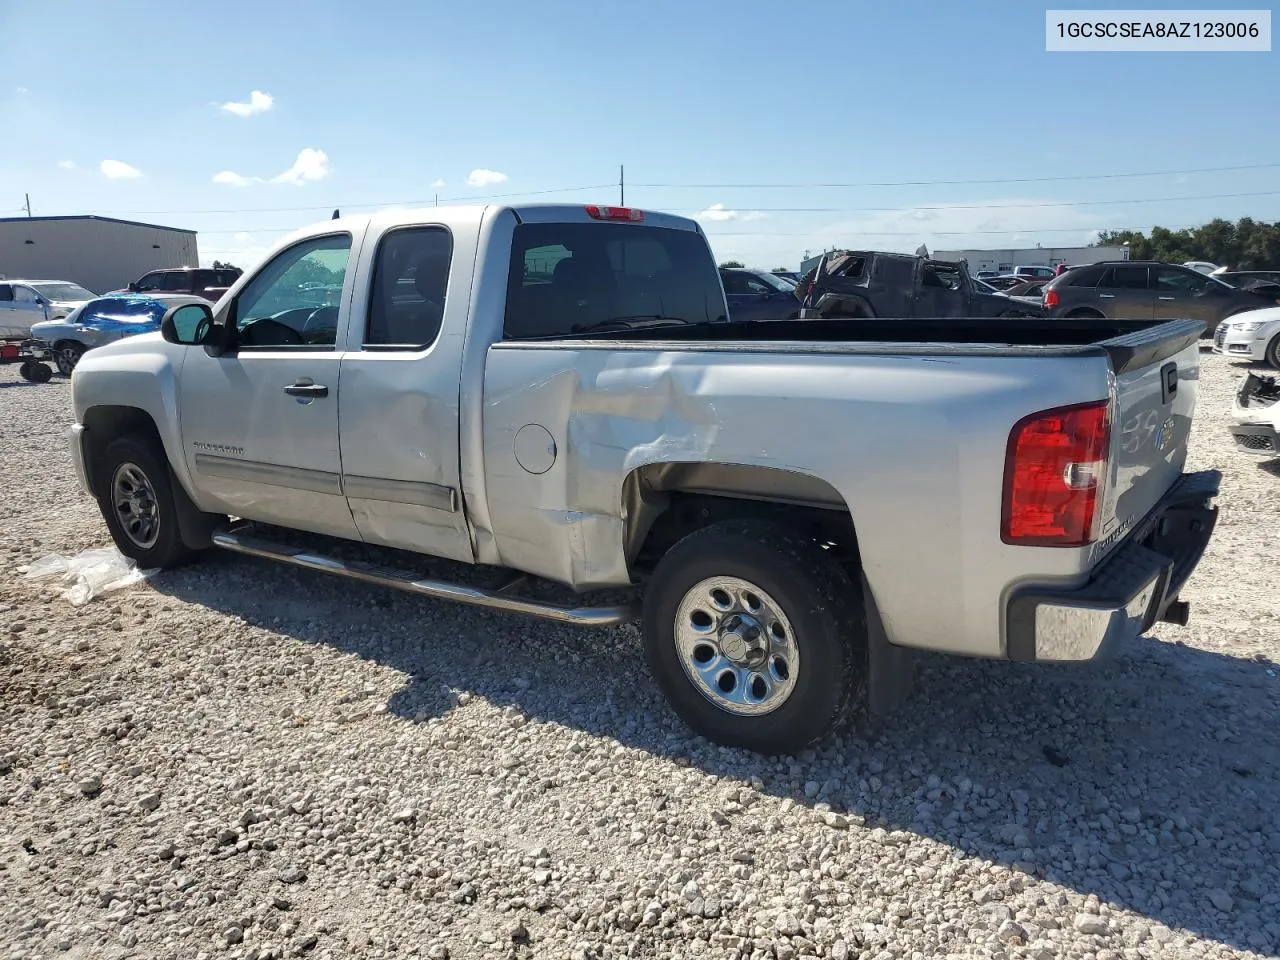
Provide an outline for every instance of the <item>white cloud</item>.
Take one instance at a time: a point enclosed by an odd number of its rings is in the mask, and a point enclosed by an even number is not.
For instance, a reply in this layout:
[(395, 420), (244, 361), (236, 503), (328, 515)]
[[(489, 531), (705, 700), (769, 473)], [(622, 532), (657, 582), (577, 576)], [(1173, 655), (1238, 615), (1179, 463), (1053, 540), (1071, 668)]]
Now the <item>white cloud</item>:
[(246, 117), (265, 112), (272, 108), (274, 101), (272, 95), (254, 89), (251, 93), (248, 102), (240, 102), (232, 101), (221, 104), (220, 109), (225, 112), (241, 117)]
[(446, 186), (446, 181), (442, 179), (436, 179), (431, 186), (434, 188), (440, 188)]
[(225, 170), (215, 174), (212, 178), (212, 182), (216, 184), (228, 185), (238, 187), (244, 187), (256, 182), (260, 182), (260, 178), (249, 178), (229, 170)]
[(275, 183), (288, 183), (299, 186), (307, 182), (319, 181), (328, 176), (331, 171), (328, 156), (321, 150), (310, 148), (304, 148), (299, 153), (293, 165), (289, 169), (271, 179)]
[(695, 215), (696, 219), (715, 222), (738, 221), (748, 222), (768, 219), (768, 214), (760, 211), (740, 211), (728, 208), (722, 203), (716, 203)]
[(62, 160), (57, 163), (58, 168), (64, 170), (76, 170), (76, 165), (73, 160)]
[(29, 89), (24, 86), (18, 86), (16, 89), (16, 93), (22, 95), (20, 94), (25, 94), (29, 93)]
[(141, 171), (121, 161), (110, 159), (106, 159), (101, 162), (99, 168), (102, 174), (111, 179), (134, 179), (142, 176)]
[(474, 187), (481, 187), (495, 185), (507, 181), (508, 177), (505, 173), (484, 168), (476, 168), (471, 171), (467, 178), (467, 185)]

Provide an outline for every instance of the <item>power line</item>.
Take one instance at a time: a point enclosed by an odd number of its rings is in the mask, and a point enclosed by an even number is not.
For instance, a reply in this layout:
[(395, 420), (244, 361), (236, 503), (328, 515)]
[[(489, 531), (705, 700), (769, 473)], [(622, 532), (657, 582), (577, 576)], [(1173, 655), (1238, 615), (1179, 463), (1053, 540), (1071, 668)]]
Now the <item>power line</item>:
[(632, 183), (633, 187), (673, 189), (799, 189), (922, 186), (995, 185), (1118, 179), (1271, 169), (1280, 167), (1280, 162), (1175, 170), (1038, 177), (904, 181), (807, 183)]
[(900, 212), (959, 210), (1021, 209), (1154, 203), (1260, 197), (1280, 195), (1280, 190), (1255, 192), (1173, 197), (1071, 201), (958, 204), (946, 204), (926, 206), (865, 207), (855, 208), (820, 207), (751, 207), (751, 212), (824, 213)]
[[(967, 230), (941, 231), (924, 229), (913, 231), (887, 231), (871, 229), (853, 229), (837, 231), (841, 233), (868, 236), (897, 236), (904, 237), (1030, 234), (1067, 233), (1075, 234), (1128, 229), (1115, 226), (1103, 226), (1091, 227), (1082, 225), (1077, 227), (1059, 228), (1022, 227), (999, 230)], [(800, 237), (813, 238), (816, 231), (797, 232), (744, 231), (710, 233), (709, 240), (727, 237)], [(1204, 224), (1187, 224), (1179, 226), (1166, 226), (1171, 230), (1192, 229)]]

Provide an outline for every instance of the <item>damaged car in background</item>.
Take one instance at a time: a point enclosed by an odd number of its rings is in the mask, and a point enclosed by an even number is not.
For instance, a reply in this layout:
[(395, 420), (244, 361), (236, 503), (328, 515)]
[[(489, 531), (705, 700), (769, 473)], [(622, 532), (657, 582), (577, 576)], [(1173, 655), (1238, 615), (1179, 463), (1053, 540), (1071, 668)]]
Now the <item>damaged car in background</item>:
[(837, 251), (824, 255), (819, 263), (802, 277), (795, 291), (801, 302), (800, 319), (865, 318), (884, 317), (907, 318), (1011, 318), (1043, 316), (1043, 308), (1029, 298), (1014, 298), (992, 290), (989, 284), (976, 284), (962, 262), (941, 261), (915, 255), (869, 251)]
[(1280, 380), (1274, 376), (1267, 376), (1251, 373), (1246, 378), (1235, 398), (1229, 428), (1237, 447), (1241, 452), (1264, 457), (1280, 457)]
[(31, 337), (53, 357), (59, 373), (69, 377), (86, 351), (126, 337), (158, 331), (165, 312), (172, 307), (195, 302), (209, 302), (203, 298), (191, 295), (156, 294), (152, 295), (125, 294), (96, 298), (80, 305), (64, 318), (36, 323), (31, 327)]

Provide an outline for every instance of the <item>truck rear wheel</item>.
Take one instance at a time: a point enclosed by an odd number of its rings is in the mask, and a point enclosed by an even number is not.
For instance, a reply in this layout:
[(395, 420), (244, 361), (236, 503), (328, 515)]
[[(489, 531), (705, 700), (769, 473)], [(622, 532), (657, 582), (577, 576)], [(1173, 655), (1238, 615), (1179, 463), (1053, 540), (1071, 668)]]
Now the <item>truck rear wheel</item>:
[(862, 684), (865, 668), (865, 643), (859, 591), (839, 564), (818, 545), (770, 522), (726, 521), (695, 531), (676, 544), (658, 563), (644, 600), (643, 641), (651, 671), (677, 714), (698, 733), (717, 743), (769, 754), (794, 753), (826, 735), (839, 723)]
[(154, 443), (141, 436), (127, 434), (110, 442), (92, 468), (96, 498), (114, 542), (121, 552), (145, 569), (174, 567), (191, 559), (194, 553), (182, 540), (167, 460)]

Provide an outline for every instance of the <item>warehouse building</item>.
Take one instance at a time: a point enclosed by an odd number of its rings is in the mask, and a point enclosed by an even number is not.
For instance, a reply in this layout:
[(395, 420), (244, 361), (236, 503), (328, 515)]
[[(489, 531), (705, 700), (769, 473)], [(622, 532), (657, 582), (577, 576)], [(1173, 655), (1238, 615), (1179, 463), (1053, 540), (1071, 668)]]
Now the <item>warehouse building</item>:
[(150, 270), (168, 267), (199, 266), (196, 231), (96, 216), (85, 216), (0, 218), (0, 277), (72, 281), (95, 293), (102, 293), (122, 288)]
[(1037, 266), (1054, 267), (1063, 263), (1073, 266), (1090, 263), (1128, 259), (1128, 246), (1085, 246), (1087, 247), (1007, 249), (933, 251), (933, 259), (945, 261), (965, 261), (970, 273), (975, 274), (980, 271), (991, 271), (998, 275), (1009, 275), (1017, 266)]

